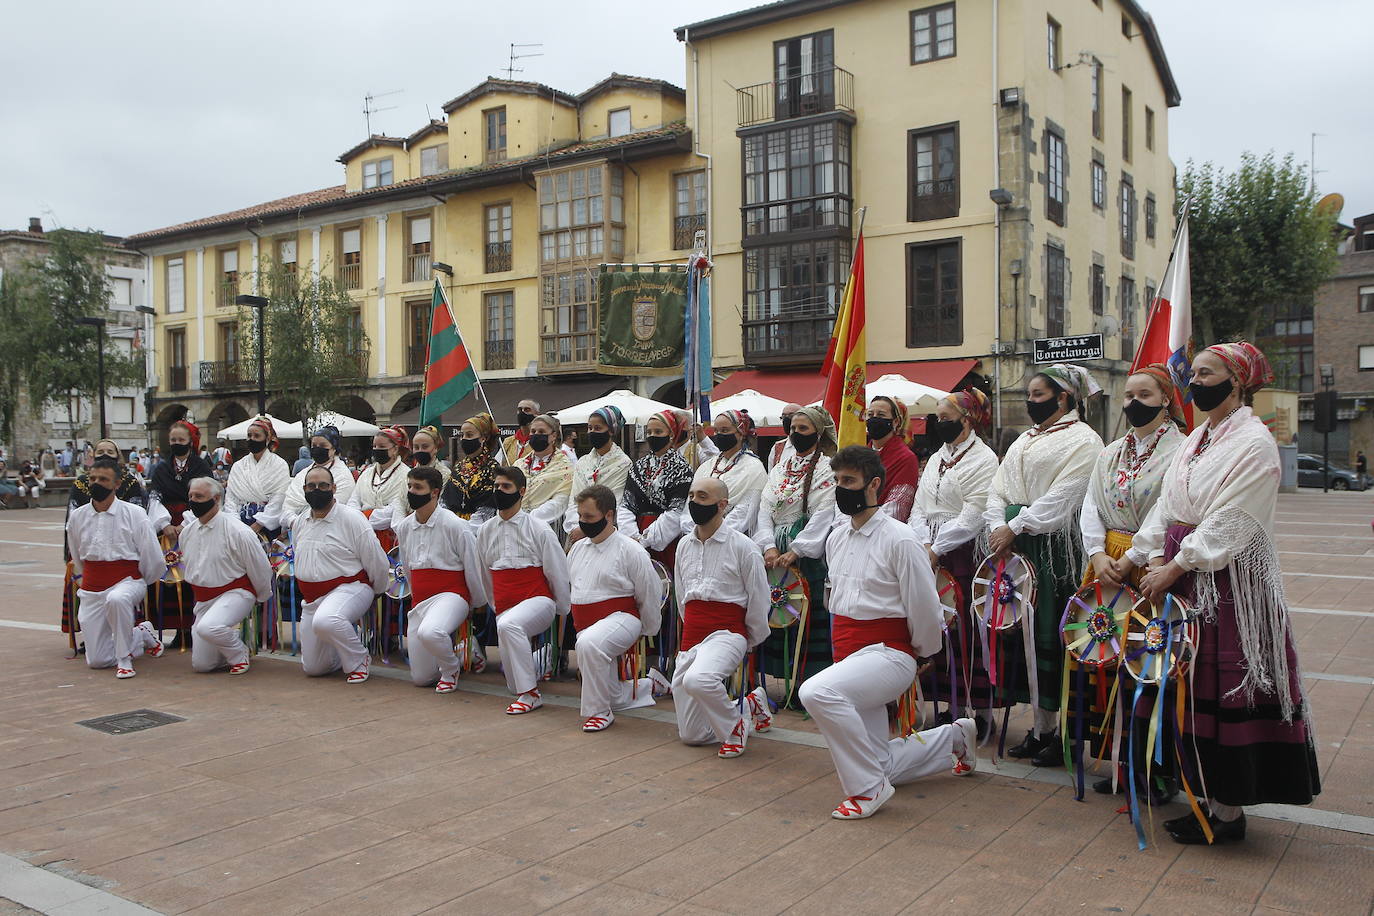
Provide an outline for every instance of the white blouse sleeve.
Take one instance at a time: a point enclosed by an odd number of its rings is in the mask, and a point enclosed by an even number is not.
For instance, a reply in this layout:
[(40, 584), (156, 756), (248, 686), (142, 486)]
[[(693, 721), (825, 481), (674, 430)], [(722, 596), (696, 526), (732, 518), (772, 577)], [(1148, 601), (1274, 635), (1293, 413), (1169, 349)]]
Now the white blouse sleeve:
[(1007, 524), (1005, 513), (1007, 504), (1005, 496), (1005, 487), (1004, 458), (995, 471), (989, 487), (986, 507), (983, 513), (983, 520), (986, 527), (989, 531), (994, 531)]
[(1089, 483), (1084, 496), (1079, 526), (1086, 556), (1090, 559), (1105, 551), (1106, 528), (1097, 507), (1095, 493), (1097, 488), (1094, 481)]
[(991, 462), (983, 462), (962, 473), (960, 479), (961, 495), (965, 504), (959, 514), (942, 525), (937, 535), (930, 544), (931, 550), (938, 556), (944, 556), (976, 538), (983, 523), (993, 477), (997, 467)]
[(1174, 559), (1184, 570), (1213, 572), (1228, 566), (1235, 551), (1246, 546), (1248, 532), (1255, 524), (1267, 529), (1274, 518), (1281, 469), (1276, 446), (1271, 440), (1265, 443), (1255, 443), (1238, 452), (1226, 477), (1197, 528), (1184, 537)]
[(1090, 443), (1083, 443), (1078, 447), (1046, 493), (1026, 507), (1008, 524), (1016, 534), (1026, 533), (1034, 535), (1052, 533), (1063, 529), (1071, 520), (1073, 515), (1081, 509), (1085, 492), (1101, 447), (1092, 447)]

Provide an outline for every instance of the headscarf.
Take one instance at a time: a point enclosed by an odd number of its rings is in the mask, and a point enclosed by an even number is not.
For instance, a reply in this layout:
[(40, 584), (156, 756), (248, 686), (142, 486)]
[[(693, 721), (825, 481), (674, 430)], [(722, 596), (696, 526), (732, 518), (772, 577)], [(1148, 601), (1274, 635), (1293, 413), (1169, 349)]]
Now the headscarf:
[(551, 442), (556, 452), (563, 439), (562, 427), (560, 421), (550, 414), (541, 413), (532, 420), (531, 424), (536, 420), (546, 423), (552, 431), (551, 438)]
[(342, 438), (339, 429), (333, 425), (323, 425), (316, 429), (312, 434), (311, 438), (318, 437), (322, 437), (329, 441), (332, 448), (336, 454), (340, 452), (342, 443)]
[(976, 431), (985, 431), (992, 426), (992, 414), (991, 405), (987, 396), (984, 392), (976, 388), (970, 388), (964, 390), (953, 392), (946, 398), (961, 414), (969, 419)]
[(806, 418), (817, 431), (819, 435), (817, 446), (819, 453), (830, 457), (835, 453), (838, 444), (836, 427), (832, 417), (824, 408), (817, 406), (807, 406), (799, 409), (794, 416), (799, 415)]
[(180, 419), (172, 423), (170, 428), (174, 429), (179, 426), (186, 429), (190, 438), (191, 451), (194, 455), (199, 453), (201, 442), (201, 436), (199, 428), (194, 424), (184, 419)]
[(1184, 420), (1183, 411), (1172, 374), (1167, 366), (1162, 363), (1153, 363), (1141, 367), (1130, 374), (1137, 375), (1145, 375), (1153, 378), (1160, 386), (1162, 391), (1170, 402), (1167, 408), (1170, 418), (1181, 424)]
[(650, 419), (658, 419), (667, 427), (671, 444), (675, 446), (686, 429), (683, 419), (675, 409), (667, 409), (654, 414)]
[(1097, 394), (1102, 390), (1090, 373), (1084, 368), (1075, 364), (1059, 363), (1040, 369), (1038, 373), (1047, 377), (1072, 394), (1080, 401)]
[(746, 410), (732, 409), (719, 412), (716, 416), (725, 416), (737, 428), (741, 439), (746, 439), (753, 435), (754, 427), (754, 422)]
[(468, 519), (480, 510), (493, 504), (496, 472), (499, 465), (498, 455), (503, 456), (498, 428), (491, 415), (484, 412), (467, 419), (478, 431), (482, 447), (472, 455), (461, 454), (441, 495), (441, 501), (462, 518)]
[(482, 412), (469, 418), (463, 422), (472, 424), (477, 430), (484, 447), (488, 452), (494, 455), (501, 448), (501, 443), (498, 426), (490, 413)]
[(869, 400), (874, 401), (880, 400), (886, 402), (893, 409), (893, 433), (903, 442), (908, 442), (909, 420), (909, 411), (905, 404), (899, 399), (882, 395), (876, 395)]
[(397, 424), (392, 426), (380, 429), (378, 434), (387, 438), (395, 444), (398, 450), (398, 454), (403, 457), (409, 453), (410, 449), (409, 437), (405, 429)]
[(605, 405), (591, 412), (591, 416), (600, 417), (607, 426), (613, 439), (619, 434), (624, 425), (624, 419), (622, 411), (614, 405)]
[(429, 436), (434, 442), (438, 451), (442, 452), (445, 439), (439, 427), (434, 425), (428, 425), (418, 429), (416, 435), (423, 433)]
[(677, 434), (675, 444), (681, 444), (685, 439), (691, 429), (693, 422), (692, 414), (686, 410), (680, 410), (674, 409), (672, 412), (678, 420), (680, 432)]
[(656, 517), (664, 513), (676, 513), (681, 511), (688, 495), (693, 475), (692, 469), (674, 446), (684, 427), (682, 419), (675, 410), (668, 409), (655, 414), (649, 419), (659, 419), (669, 430), (670, 444), (661, 456), (648, 452), (635, 461), (630, 470), (622, 497), (627, 509), (637, 517)]
[(1205, 349), (1220, 358), (1237, 381), (1238, 385), (1246, 395), (1252, 394), (1274, 380), (1274, 373), (1264, 354), (1252, 344), (1247, 341), (1240, 341), (1214, 344)]
[(279, 444), (279, 439), (275, 433), (274, 426), (270, 419), (264, 416), (259, 416), (250, 421), (249, 428), (258, 427), (262, 429), (266, 436), (266, 441), (270, 450), (275, 451)]
[(104, 438), (97, 441), (93, 447), (93, 451), (98, 450), (101, 444), (107, 443), (113, 446), (116, 454), (116, 459), (123, 468), (124, 464), (123, 454), (117, 443), (113, 439)]

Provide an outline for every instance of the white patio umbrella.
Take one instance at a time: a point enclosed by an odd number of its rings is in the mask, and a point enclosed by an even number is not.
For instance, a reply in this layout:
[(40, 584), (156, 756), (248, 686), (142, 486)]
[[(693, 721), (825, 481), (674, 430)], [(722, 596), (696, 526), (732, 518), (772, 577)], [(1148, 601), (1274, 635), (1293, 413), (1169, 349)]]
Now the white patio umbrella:
[[(346, 437), (371, 436), (375, 435), (381, 430), (377, 425), (331, 411), (324, 411), (304, 425), (311, 431), (325, 425), (332, 425), (338, 428), (341, 436)], [(297, 438), (301, 434), (300, 424), (294, 424), (297, 428)]]
[(673, 406), (636, 395), (627, 390), (621, 389), (610, 392), (598, 398), (554, 411), (554, 415), (564, 426), (585, 424), (593, 411), (603, 406), (612, 405), (620, 409), (627, 425), (643, 424), (654, 414), (664, 410), (677, 410)]
[[(272, 422), (277, 437), (281, 439), (299, 439), (301, 435), (301, 425), (297, 423), (290, 423), (267, 414), (265, 417)], [(255, 417), (251, 417), (246, 420), (221, 429), (217, 434), (217, 438), (237, 441), (247, 439), (247, 432)]]
[(929, 408), (926, 412), (932, 412), (939, 401), (950, 393), (910, 380), (899, 374), (888, 374), (866, 384), (866, 395), (870, 399), (876, 396), (884, 396), (893, 398), (902, 402), (910, 409), (919, 404)]
[(771, 427), (780, 425), (782, 408), (788, 403), (761, 393), (753, 389), (745, 389), (725, 398), (711, 401), (711, 411), (713, 415), (729, 410), (745, 410), (754, 421), (756, 426)]

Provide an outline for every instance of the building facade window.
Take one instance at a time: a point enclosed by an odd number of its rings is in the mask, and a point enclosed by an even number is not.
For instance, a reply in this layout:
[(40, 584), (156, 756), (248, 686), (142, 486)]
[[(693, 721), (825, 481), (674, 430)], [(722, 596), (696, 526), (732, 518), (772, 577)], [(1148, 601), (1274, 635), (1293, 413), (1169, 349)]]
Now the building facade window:
[(1106, 200), (1107, 184), (1107, 175), (1102, 155), (1099, 151), (1094, 150), (1092, 154), (1091, 182), (1092, 188), (1092, 205), (1096, 210), (1105, 211), (1107, 204)]
[(1093, 137), (1098, 140), (1103, 139), (1104, 119), (1104, 84), (1103, 80), (1104, 72), (1102, 62), (1094, 58), (1092, 62), (1091, 77), (1091, 97), (1092, 129)]
[[(584, 261), (588, 259), (614, 259), (623, 256), (623, 174), (617, 166), (592, 165), (539, 176), (541, 261), (546, 266), (563, 261)], [(609, 234), (611, 245), (606, 245)]]
[(1137, 324), (1137, 299), (1135, 279), (1122, 274), (1119, 281), (1119, 301), (1121, 328), (1121, 359), (1128, 361), (1132, 360), (1135, 354), (1135, 344)]
[(1046, 276), (1045, 285), (1046, 337), (1062, 337), (1065, 333), (1066, 264), (1064, 249), (1056, 245), (1047, 245), (1045, 249)]
[(132, 279), (128, 278), (114, 277), (109, 279), (110, 293), (110, 305), (112, 309), (127, 310), (132, 308)]
[(1358, 353), (1358, 366), (1360, 371), (1374, 371), (1374, 345), (1360, 345)]
[(1147, 241), (1153, 242), (1156, 238), (1157, 222), (1157, 206), (1156, 199), (1153, 193), (1147, 192), (1145, 203), (1144, 221), (1145, 227), (1145, 234)]
[(508, 370), (515, 368), (514, 309), (514, 291), (500, 291), (484, 293), (484, 341), (483, 360), (484, 370)]
[(167, 310), (168, 314), (185, 312), (185, 279), (184, 258), (180, 257), (167, 258), (166, 265), (166, 282)]
[(1132, 92), (1123, 85), (1121, 92), (1122, 115), (1121, 119), (1122, 139), (1122, 154), (1124, 162), (1128, 163), (1132, 162)]
[(1092, 315), (1101, 317), (1105, 314), (1106, 293), (1105, 282), (1105, 265), (1098, 263), (1093, 263), (1091, 273), (1091, 299)]
[(590, 367), (597, 357), (595, 341), (598, 288), (598, 275), (591, 267), (541, 276), (541, 367), (559, 369)]
[(484, 207), (485, 245), (484, 272), (491, 273), (512, 270), (512, 204), (508, 202)]
[(278, 263), (286, 272), (294, 274), (297, 268), (297, 240), (293, 238), (278, 239), (276, 246), (276, 255)]
[(953, 217), (958, 215), (960, 202), (958, 124), (909, 131), (909, 158), (908, 221), (920, 221)]
[(774, 42), (774, 109), (776, 118), (791, 118), (832, 110), (835, 106), (835, 77), (833, 53), (833, 31), (825, 31)]
[(826, 229), (848, 231), (851, 217), (850, 125), (842, 121), (828, 121), (748, 135), (743, 138), (744, 186), (743, 228), (746, 241), (759, 236)]
[(167, 331), (167, 353), (168, 377), (165, 381), (166, 390), (177, 391), (186, 390), (188, 386), (187, 371), (186, 332), (184, 328), (177, 328)]
[(406, 303), (406, 372), (410, 375), (421, 375), (426, 371), (432, 303), (430, 300), (413, 300)]
[(363, 347), (364, 333), (362, 314), (361, 308), (355, 308), (350, 313), (347, 326), (348, 333), (345, 345), (345, 353), (356, 357), (364, 353)]
[(448, 169), (448, 143), (430, 145), (421, 149), (421, 177), (436, 175)]
[(236, 322), (219, 323), (219, 359), (227, 365), (234, 365), (239, 362), (240, 354), (238, 331), (238, 326)]
[(1123, 257), (1133, 260), (1135, 253), (1137, 197), (1131, 179), (1127, 176), (1123, 176), (1120, 187), (1119, 201), (1120, 219), (1120, 250)]
[(705, 170), (694, 170), (674, 175), (674, 215), (672, 229), (672, 247), (676, 250), (691, 249), (694, 245), (695, 232), (706, 229), (707, 198)]
[(110, 422), (116, 424), (127, 425), (135, 423), (135, 399), (131, 397), (112, 397)]
[(1045, 131), (1046, 202), (1046, 215), (1049, 220), (1061, 226), (1065, 224), (1066, 184), (1066, 148), (1063, 136), (1053, 131)]
[(1062, 27), (1053, 17), (1047, 17), (1047, 61), (1049, 69), (1053, 72), (1059, 72), (1062, 67)]
[(429, 215), (412, 217), (407, 220), (407, 255), (406, 276), (407, 282), (425, 282), (431, 279), (432, 249), (432, 220)]
[(1149, 151), (1155, 150), (1155, 114), (1152, 108), (1147, 105), (1144, 109), (1144, 135), (1145, 148)]
[(611, 110), (608, 114), (608, 136), (617, 137), (629, 134), (632, 130), (631, 109), (627, 107), (622, 109)]
[(1359, 312), (1374, 312), (1374, 285), (1359, 287), (1357, 303)]
[(339, 245), (340, 257), (338, 270), (339, 284), (346, 290), (358, 290), (362, 288), (362, 266), (361, 227), (354, 227), (339, 231)]
[(907, 302), (906, 343), (907, 347), (955, 346), (963, 344), (961, 258), (961, 240), (956, 239), (924, 244), (907, 245), (907, 273), (906, 294)]
[(239, 289), (238, 248), (220, 249), (218, 253), (219, 267), (219, 281), (217, 289), (217, 302), (220, 307), (226, 307), (234, 305)]
[(911, 63), (915, 64), (953, 57), (956, 53), (955, 3), (948, 3), (911, 11)]
[(750, 248), (745, 250), (743, 331), (746, 361), (768, 360), (823, 353), (827, 347), (833, 322), (848, 274), (850, 251), (848, 240), (823, 239)]
[(504, 161), (507, 157), (506, 109), (504, 106), (483, 111), (484, 123), (484, 140), (485, 162), (490, 163)]
[(393, 184), (393, 162), (391, 156), (381, 159), (366, 161), (362, 165), (363, 185), (364, 190), (379, 187), (384, 187)]

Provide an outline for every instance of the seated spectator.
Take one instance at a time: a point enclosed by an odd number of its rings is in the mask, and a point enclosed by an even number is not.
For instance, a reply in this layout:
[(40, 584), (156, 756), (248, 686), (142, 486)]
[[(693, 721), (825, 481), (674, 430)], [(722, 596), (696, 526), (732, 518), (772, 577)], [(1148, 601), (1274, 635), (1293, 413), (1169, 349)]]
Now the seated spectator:
[(19, 495), (25, 499), (27, 507), (31, 508), (36, 505), (44, 485), (40, 475), (40, 471), (37, 465), (30, 461), (25, 461), (21, 468), (18, 481)]
[(15, 482), (10, 479), (7, 465), (4, 460), (0, 458), (0, 507), (7, 509), (12, 508), (12, 501), (18, 496), (18, 487)]

